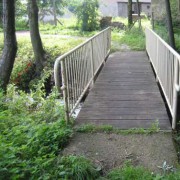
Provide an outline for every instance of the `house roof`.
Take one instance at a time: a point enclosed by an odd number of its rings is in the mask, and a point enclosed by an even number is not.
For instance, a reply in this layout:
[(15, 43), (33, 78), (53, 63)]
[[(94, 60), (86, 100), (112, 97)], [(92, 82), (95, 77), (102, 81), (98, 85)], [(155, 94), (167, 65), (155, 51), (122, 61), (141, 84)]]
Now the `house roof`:
[(119, 2), (119, 0), (100, 0), (101, 3), (115, 3)]
[[(113, 3), (119, 3), (123, 2), (124, 3), (128, 3), (128, 0), (100, 0), (100, 3), (112, 4)], [(146, 3), (151, 3), (151, 0), (139, 0), (139, 2)], [(134, 2), (136, 2), (136, 0), (131, 0)]]
[[(146, 3), (151, 3), (151, 0), (139, 0), (139, 2)], [(127, 3), (129, 1), (127, 0), (117, 0), (117, 2), (123, 2)], [(136, 0), (131, 0), (134, 2), (136, 2)]]

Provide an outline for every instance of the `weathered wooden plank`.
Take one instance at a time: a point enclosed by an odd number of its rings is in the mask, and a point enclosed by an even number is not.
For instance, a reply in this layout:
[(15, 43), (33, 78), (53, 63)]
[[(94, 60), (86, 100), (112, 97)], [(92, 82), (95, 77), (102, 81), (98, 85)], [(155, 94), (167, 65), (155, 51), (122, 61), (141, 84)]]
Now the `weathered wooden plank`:
[[(152, 73), (152, 69), (148, 68), (149, 69), (140, 69), (126, 68), (127, 69), (123, 69), (119, 70), (118, 68), (118, 71), (125, 72), (123, 71), (138, 73)], [(117, 71), (117, 67), (115, 66), (107, 67), (106, 65), (103, 70), (103, 72), (108, 71)]]
[(131, 86), (129, 87), (133, 86), (137, 86), (135, 87), (140, 86), (145, 86), (145, 84), (147, 88), (149, 87), (150, 89), (151, 85), (158, 87), (157, 86), (157, 85), (154, 80), (154, 82), (143, 81), (133, 82), (129, 82), (125, 81), (127, 82), (120, 81), (122, 82), (116, 81), (109, 81), (103, 80), (105, 81), (101, 80), (101, 81), (97, 81), (96, 84), (96, 86), (94, 87), (101, 85), (101, 84), (105, 84), (111, 86), (111, 85), (116, 86), (116, 85), (119, 86)]
[(93, 90), (105, 89), (103, 90), (120, 90), (118, 89), (125, 90), (140, 90), (144, 91), (147, 90), (147, 91), (151, 89), (153, 90), (150, 92), (159, 92), (159, 91), (158, 87), (153, 84), (148, 87), (149, 86), (143, 85), (140, 86), (136, 85), (132, 86), (124, 85), (115, 85), (107, 83), (108, 84), (102, 83), (97, 83), (95, 87), (94, 86)]
[(94, 87), (89, 94), (77, 119), (77, 124), (92, 123), (98, 125), (102, 125), (109, 124), (122, 129), (135, 128), (140, 128), (138, 127), (146, 128), (150, 127), (155, 120), (159, 120), (159, 124), (161, 129), (171, 129), (169, 120), (164, 103), (155, 80), (155, 78), (148, 59), (145, 52), (119, 52), (111, 55), (108, 60), (105, 66), (97, 79)]
[(148, 94), (148, 93), (140, 95), (130, 95), (132, 94), (126, 95), (121, 95), (111, 94), (99, 95), (95, 95), (91, 93), (90, 93), (88, 98), (92, 98), (96, 101), (105, 100), (113, 101), (114, 100), (129, 101), (158, 101), (163, 102), (161, 98), (160, 100), (161, 96), (160, 94)]
[(130, 95), (128, 94), (135, 95), (145, 95), (143, 94), (147, 95), (145, 94), (150, 95), (159, 95), (159, 93), (156, 88), (155, 91), (153, 88), (152, 90), (150, 89), (143, 90), (139, 89), (141, 90), (137, 89), (139, 90), (135, 89), (124, 89), (126, 90), (122, 89), (120, 92), (118, 89), (109, 89), (103, 88), (103, 85), (101, 91), (98, 90), (100, 89), (93, 89), (91, 94), (96, 95), (103, 95), (101, 96), (107, 95), (107, 89), (109, 93), (109, 94), (124, 95)]
[(153, 109), (147, 108), (147, 110), (140, 108), (108, 108), (110, 109), (106, 108), (99, 107), (98, 109), (96, 108), (84, 108), (84, 111), (82, 111), (81, 116), (81, 118), (88, 119), (110, 119), (108, 118), (117, 119), (155, 119), (167, 119), (167, 115), (163, 109)]
[(100, 82), (101, 78), (110, 79), (108, 78), (113, 79), (113, 78), (116, 79), (120, 78), (118, 79), (122, 80), (120, 79), (125, 79), (140, 80), (153, 80), (156, 78), (153, 76), (147, 75), (143, 75), (139, 74), (141, 75), (136, 75), (126, 74), (122, 73), (124, 74), (102, 74), (99, 76), (99, 80)]
[(100, 108), (102, 107), (107, 108), (111, 107), (122, 108), (143, 108), (141, 107), (146, 108), (162, 108), (164, 109), (165, 107), (163, 103), (164, 102), (151, 101), (147, 103), (146, 101), (117, 101), (118, 100), (110, 101), (103, 100), (99, 101), (94, 101), (93, 99), (89, 99), (84, 103), (83, 107), (88, 108), (88, 107), (91, 108)]

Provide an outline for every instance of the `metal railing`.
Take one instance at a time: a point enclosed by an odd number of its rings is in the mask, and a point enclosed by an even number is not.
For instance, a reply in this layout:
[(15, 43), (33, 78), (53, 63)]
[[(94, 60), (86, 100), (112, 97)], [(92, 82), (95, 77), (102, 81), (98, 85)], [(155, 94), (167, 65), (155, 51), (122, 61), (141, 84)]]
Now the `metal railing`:
[(111, 38), (111, 29), (107, 28), (91, 38), (84, 43), (78, 46), (69, 52), (57, 58), (54, 67), (54, 71), (55, 83), (59, 91), (59, 92), (63, 91), (65, 109), (67, 123), (69, 120), (69, 118), (73, 113), (90, 86), (93, 85), (95, 77), (105, 60), (108, 56), (110, 52)]
[(157, 80), (158, 80), (162, 89), (164, 95), (166, 99), (170, 112), (172, 116), (172, 128), (174, 129), (176, 128), (177, 118), (177, 110), (178, 98), (178, 94), (180, 90), (180, 55), (172, 48), (162, 39), (154, 32), (151, 30), (147, 28), (146, 31), (146, 48), (155, 72)]

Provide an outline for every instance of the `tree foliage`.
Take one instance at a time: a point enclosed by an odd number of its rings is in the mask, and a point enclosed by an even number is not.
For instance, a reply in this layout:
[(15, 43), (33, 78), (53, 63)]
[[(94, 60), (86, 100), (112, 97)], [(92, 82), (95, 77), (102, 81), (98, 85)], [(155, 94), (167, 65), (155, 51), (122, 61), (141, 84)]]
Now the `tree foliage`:
[(59, 15), (63, 15), (64, 14), (63, 9), (64, 6), (68, 4), (67, 3), (66, 0), (40, 0), (38, 3), (39, 9), (44, 11), (48, 11), (46, 12), (49, 13), (47, 12), (52, 13), (51, 10), (53, 7), (53, 2), (55, 2), (56, 9), (56, 13)]
[(20, 0), (16, 0), (15, 7), (16, 5), (16, 18), (19, 18), (17, 19), (27, 16), (27, 7), (25, 3), (21, 3), (23, 2)]
[(57, 25), (57, 20), (58, 22), (57, 15), (63, 15), (64, 13), (63, 9), (67, 4), (67, 0), (39, 0), (38, 2), (38, 6), (40, 11), (39, 13), (41, 21), (42, 20), (44, 19), (45, 15), (53, 15), (54, 17), (54, 24)]
[(177, 0), (171, 0), (170, 2), (171, 6), (171, 10), (173, 23), (174, 26), (180, 27), (180, 13), (179, 10), (180, 12), (179, 7), (177, 4)]
[(71, 9), (75, 13), (78, 19), (78, 23), (80, 26), (82, 31), (92, 31), (97, 29), (98, 27), (98, 12), (99, 4), (98, 0), (94, 0), (88, 1), (90, 0), (83, 0), (79, 1), (79, 2), (75, 0), (74, 2), (73, 0), (70, 7)]

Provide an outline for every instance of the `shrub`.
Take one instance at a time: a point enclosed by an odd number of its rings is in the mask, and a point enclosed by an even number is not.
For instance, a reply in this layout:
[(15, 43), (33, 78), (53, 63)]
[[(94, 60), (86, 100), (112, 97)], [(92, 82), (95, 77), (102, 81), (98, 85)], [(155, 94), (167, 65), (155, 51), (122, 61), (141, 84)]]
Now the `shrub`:
[(20, 179), (37, 178), (46, 177), (50, 176), (52, 171), (56, 176), (58, 172), (55, 173), (59, 153), (64, 147), (67, 143), (69, 139), (72, 135), (72, 129), (68, 127), (63, 119), (64, 116), (62, 107), (57, 103), (56, 98), (57, 98), (55, 89), (46, 99), (45, 97), (45, 93), (43, 89), (43, 84), (41, 80), (35, 90), (28, 94), (22, 91), (18, 91), (15, 86), (9, 85), (6, 96), (5, 97), (1, 91), (0, 96), (0, 142), (0, 179)]
[(76, 14), (78, 19), (78, 23), (80, 26), (82, 31), (92, 31), (97, 29), (98, 27), (98, 6), (99, 8), (98, 0), (90, 0), (92, 1), (86, 0), (82, 0), (84, 1), (80, 2), (76, 8), (75, 13)]

